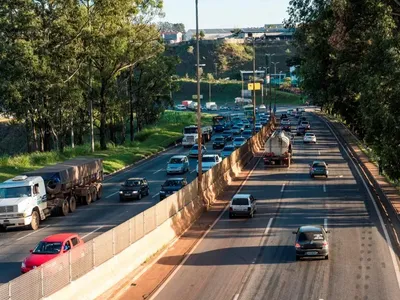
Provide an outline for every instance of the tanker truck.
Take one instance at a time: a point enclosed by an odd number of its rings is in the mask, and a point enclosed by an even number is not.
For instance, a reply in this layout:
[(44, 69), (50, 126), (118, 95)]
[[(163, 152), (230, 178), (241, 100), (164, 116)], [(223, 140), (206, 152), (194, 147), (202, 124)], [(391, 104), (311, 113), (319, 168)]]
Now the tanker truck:
[(267, 141), (265, 145), (264, 161), (264, 165), (268, 166), (289, 167), (291, 163), (292, 159), (292, 149), (291, 138), (283, 131), (275, 131), (270, 137)]
[(82, 157), (73, 159), (37, 170), (24, 173), (0, 184), (0, 230), (4, 231), (8, 226), (17, 226), (26, 227), (36, 231), (39, 227), (40, 222), (53, 215), (59, 215), (64, 216), (75, 211), (78, 202), (88, 205), (92, 202), (100, 199), (102, 194), (103, 167), (101, 159), (95, 158), (86, 158)]

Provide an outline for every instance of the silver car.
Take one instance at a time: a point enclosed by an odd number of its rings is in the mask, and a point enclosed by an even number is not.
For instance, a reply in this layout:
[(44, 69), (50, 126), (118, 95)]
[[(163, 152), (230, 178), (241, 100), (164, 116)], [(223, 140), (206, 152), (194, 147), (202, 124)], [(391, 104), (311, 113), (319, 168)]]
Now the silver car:
[(174, 155), (169, 161), (167, 165), (167, 169), (166, 170), (167, 174), (171, 174), (184, 173), (189, 171), (189, 161), (186, 155)]
[(247, 142), (246, 138), (242, 137), (236, 137), (233, 141), (233, 145), (235, 148), (235, 149), (239, 148)]

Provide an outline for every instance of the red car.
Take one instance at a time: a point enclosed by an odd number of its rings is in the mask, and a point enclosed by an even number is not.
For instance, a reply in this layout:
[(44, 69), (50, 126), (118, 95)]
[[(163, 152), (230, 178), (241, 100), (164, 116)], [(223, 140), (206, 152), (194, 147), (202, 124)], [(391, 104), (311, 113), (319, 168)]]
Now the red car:
[(84, 242), (77, 234), (71, 233), (64, 233), (52, 235), (47, 237), (43, 240), (32, 250), (30, 250), (31, 254), (22, 262), (21, 268), (21, 272), (24, 273), (28, 272), (37, 267), (51, 260), (56, 257), (60, 256), (72, 249), (84, 244)]

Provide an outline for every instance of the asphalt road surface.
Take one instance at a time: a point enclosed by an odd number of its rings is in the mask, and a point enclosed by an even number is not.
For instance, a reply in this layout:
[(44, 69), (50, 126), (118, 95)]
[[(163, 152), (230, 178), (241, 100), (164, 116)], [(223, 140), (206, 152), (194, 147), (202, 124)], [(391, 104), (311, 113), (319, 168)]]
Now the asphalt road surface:
[[(14, 278), (20, 275), (20, 265), (24, 258), (29, 255), (29, 250), (33, 248), (38, 242), (46, 236), (62, 232), (76, 232), (87, 241), (120, 224), (159, 202), (159, 192), (161, 185), (167, 178), (180, 177), (186, 177), (189, 182), (196, 178), (196, 173), (195, 169), (197, 164), (197, 158), (190, 158), (190, 172), (183, 175), (166, 175), (166, 166), (169, 159), (176, 154), (188, 154), (190, 148), (184, 148), (180, 145), (170, 150), (161, 154), (153, 159), (144, 162), (132, 168), (105, 180), (103, 187), (103, 195), (102, 199), (88, 206), (79, 206), (75, 212), (65, 217), (53, 217), (45, 220), (37, 231), (31, 231), (18, 228), (10, 228), (4, 233), (0, 233), (0, 284), (5, 283)], [(150, 188), (150, 195), (142, 198), (140, 201), (135, 200), (123, 202), (119, 202), (119, 192), (120, 186), (128, 177), (145, 177), (148, 179)], [(205, 144), (209, 153), (218, 153), (222, 150), (212, 150), (212, 142)]]
[[(156, 292), (151, 299), (169, 300), (250, 299), (302, 299), (313, 300), (372, 299), (387, 300), (400, 299), (398, 261), (390, 252), (383, 228), (374, 206), (359, 178), (354, 175), (350, 168), (351, 164), (340, 150), (337, 141), (322, 121), (308, 113), (312, 127), (312, 132), (316, 133), (318, 141), (317, 145), (303, 145), (301, 137), (296, 137), (294, 146), (295, 162), (290, 169), (265, 169), (261, 160), (243, 188), (241, 193), (252, 193), (258, 200), (258, 211), (253, 219), (239, 218), (229, 220), (227, 211), (183, 264), (176, 271)], [(308, 224), (324, 224), (331, 232), (329, 236), (330, 255), (328, 260), (318, 259), (295, 261), (294, 232), (299, 226)], [(317, 159), (325, 160), (329, 165), (331, 177), (311, 179), (308, 174), (308, 164)]]

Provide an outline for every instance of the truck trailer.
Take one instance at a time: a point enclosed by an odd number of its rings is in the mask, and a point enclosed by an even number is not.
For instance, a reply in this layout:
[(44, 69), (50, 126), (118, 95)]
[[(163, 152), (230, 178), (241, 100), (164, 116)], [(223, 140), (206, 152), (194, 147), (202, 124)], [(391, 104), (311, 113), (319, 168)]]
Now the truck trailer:
[(291, 163), (292, 157), (292, 149), (291, 138), (283, 131), (275, 131), (266, 142), (265, 146), (264, 161), (264, 165), (268, 166), (289, 167)]
[(82, 157), (73, 159), (37, 170), (24, 173), (0, 184), (0, 230), (5, 230), (10, 226), (24, 226), (34, 230), (38, 229), (40, 222), (53, 215), (65, 216), (75, 211), (78, 202), (88, 205), (92, 202), (100, 199), (102, 195), (102, 191), (103, 169), (102, 160), (98, 158), (86, 158)]
[[(190, 147), (198, 143), (198, 135), (197, 126), (195, 125), (192, 125), (184, 127), (183, 132), (182, 146), (185, 147)], [(213, 130), (212, 126), (203, 126), (202, 125), (201, 130), (202, 143), (205, 143), (211, 140), (211, 138)]]

